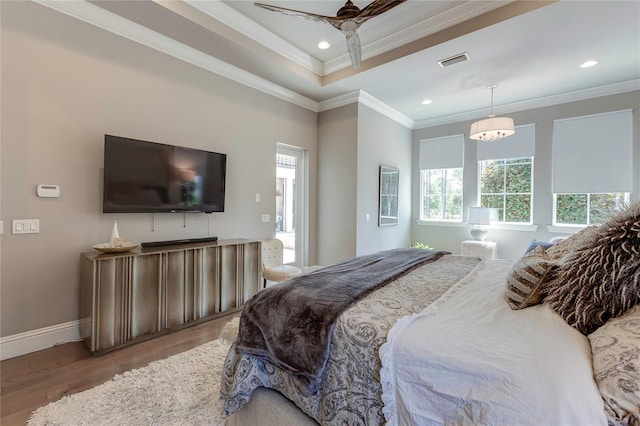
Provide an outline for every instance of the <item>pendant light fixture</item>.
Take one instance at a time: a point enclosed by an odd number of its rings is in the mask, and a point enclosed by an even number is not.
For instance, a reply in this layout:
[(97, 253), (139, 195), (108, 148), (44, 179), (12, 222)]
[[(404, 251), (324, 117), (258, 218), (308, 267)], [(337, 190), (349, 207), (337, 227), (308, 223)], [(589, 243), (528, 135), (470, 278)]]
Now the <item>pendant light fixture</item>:
[(470, 134), (470, 139), (482, 141), (493, 141), (507, 137), (515, 133), (513, 118), (505, 117), (495, 117), (493, 110), (493, 97), (494, 89), (498, 87), (497, 83), (486, 87), (491, 90), (491, 108), (489, 118), (475, 122), (471, 125)]

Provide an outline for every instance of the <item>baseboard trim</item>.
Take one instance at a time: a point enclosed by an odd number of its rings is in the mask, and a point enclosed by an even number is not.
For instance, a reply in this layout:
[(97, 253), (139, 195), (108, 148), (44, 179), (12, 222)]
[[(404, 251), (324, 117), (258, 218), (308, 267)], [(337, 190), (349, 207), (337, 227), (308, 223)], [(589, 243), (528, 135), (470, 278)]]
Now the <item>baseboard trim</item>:
[(51, 326), (39, 329), (0, 338), (0, 361), (55, 346), (56, 345), (81, 340), (80, 328), (81, 320), (76, 320), (65, 323)]

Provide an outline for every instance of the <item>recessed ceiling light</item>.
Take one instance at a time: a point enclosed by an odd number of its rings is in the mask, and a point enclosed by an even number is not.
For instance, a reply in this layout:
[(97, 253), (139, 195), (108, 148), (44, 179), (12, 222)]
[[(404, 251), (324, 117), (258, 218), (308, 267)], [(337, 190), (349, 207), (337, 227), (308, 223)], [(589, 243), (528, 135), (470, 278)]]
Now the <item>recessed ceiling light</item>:
[(324, 50), (329, 48), (330, 46), (330, 44), (329, 43), (325, 41), (321, 41), (318, 45), (318, 49), (319, 48)]
[(599, 63), (598, 62), (597, 60), (589, 60), (580, 65), (581, 68), (586, 68), (594, 66)]
[(423, 105), (427, 105), (432, 103), (432, 100), (428, 99), (426, 99), (421, 102)]

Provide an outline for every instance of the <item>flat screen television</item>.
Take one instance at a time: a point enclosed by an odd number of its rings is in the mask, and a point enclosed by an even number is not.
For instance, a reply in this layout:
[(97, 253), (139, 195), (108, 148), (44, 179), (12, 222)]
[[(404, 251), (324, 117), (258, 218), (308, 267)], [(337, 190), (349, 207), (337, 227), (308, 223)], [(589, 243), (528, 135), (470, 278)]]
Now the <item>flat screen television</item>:
[(226, 165), (226, 154), (213, 152), (110, 135), (105, 135), (104, 152), (103, 213), (145, 213), (168, 212), (223, 212), (225, 203)]

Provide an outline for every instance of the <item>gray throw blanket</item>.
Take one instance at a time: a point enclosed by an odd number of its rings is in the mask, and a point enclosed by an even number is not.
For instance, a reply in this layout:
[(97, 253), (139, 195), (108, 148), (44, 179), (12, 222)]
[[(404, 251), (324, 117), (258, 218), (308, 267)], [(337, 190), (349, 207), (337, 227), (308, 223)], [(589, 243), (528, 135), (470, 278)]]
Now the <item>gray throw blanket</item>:
[(306, 391), (312, 394), (318, 390), (330, 348), (330, 339), (335, 321), (343, 311), (372, 291), (398, 278), (419, 266), (438, 259), (448, 252), (419, 249), (395, 249), (349, 259), (311, 273), (300, 276), (261, 291), (245, 304), (240, 320), (238, 337), (235, 343), (236, 351), (250, 354), (266, 360), (282, 369), (300, 377), (307, 386)]

